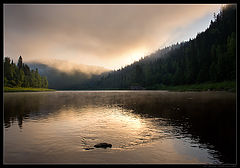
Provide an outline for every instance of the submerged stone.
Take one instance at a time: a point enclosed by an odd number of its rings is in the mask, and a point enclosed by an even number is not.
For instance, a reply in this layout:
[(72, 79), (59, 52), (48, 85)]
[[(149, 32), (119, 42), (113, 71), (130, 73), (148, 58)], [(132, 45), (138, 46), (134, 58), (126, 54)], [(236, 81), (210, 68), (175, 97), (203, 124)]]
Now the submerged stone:
[(95, 148), (89, 147), (83, 149), (88, 150), (90, 150)]
[(112, 144), (104, 143), (99, 143), (93, 146), (96, 148), (107, 148), (107, 147), (111, 148), (112, 146)]

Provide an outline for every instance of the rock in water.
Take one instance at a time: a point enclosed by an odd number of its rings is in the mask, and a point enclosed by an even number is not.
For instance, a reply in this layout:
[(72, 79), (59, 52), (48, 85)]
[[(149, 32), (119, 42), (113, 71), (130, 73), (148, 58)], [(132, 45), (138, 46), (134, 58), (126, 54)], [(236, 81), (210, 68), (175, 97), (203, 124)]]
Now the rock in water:
[(88, 147), (83, 149), (88, 150), (90, 150), (95, 148)]
[(111, 148), (112, 146), (112, 144), (104, 143), (100, 143), (93, 146), (96, 148), (107, 148), (107, 147)]

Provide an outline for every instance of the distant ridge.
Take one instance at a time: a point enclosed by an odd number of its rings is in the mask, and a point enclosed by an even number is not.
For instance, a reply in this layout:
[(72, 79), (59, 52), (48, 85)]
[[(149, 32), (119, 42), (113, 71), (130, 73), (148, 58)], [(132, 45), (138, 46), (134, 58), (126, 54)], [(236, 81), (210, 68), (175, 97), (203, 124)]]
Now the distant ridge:
[[(49, 65), (45, 63), (35, 62), (29, 62), (28, 64), (30, 68), (34, 69), (38, 68), (39, 75), (40, 74), (46, 76), (48, 80), (49, 88), (56, 89), (78, 89), (79, 85), (80, 85), (85, 81), (94, 75), (99, 75), (105, 72), (107, 72), (110, 70), (100, 67), (96, 66), (72, 64), (68, 62), (60, 61), (56, 61), (58, 62), (52, 63)], [(61, 64), (61, 66), (57, 65)]]
[(203, 32), (197, 34), (196, 38), (161, 49), (138, 61), (121, 69), (102, 75), (100, 75), (89, 80), (84, 83), (81, 88), (86, 89), (129, 89), (133, 86), (143, 87), (147, 89), (155, 89), (160, 88), (165, 85), (170, 86), (196, 84), (208, 82), (236, 81), (236, 5), (228, 5), (223, 7), (218, 15), (213, 17), (209, 27)]

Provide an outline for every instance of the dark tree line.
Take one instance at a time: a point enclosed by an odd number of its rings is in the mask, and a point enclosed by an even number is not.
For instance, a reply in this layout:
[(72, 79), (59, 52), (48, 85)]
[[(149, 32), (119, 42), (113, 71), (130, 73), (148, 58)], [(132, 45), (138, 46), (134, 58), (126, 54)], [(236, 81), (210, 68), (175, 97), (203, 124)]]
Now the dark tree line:
[(44, 88), (48, 88), (48, 82), (46, 77), (44, 76), (40, 76), (38, 72), (38, 71), (37, 67), (36, 70), (30, 70), (29, 66), (28, 65), (23, 63), (22, 57), (20, 56), (18, 60), (18, 61), (17, 65), (13, 63), (9, 57), (5, 57), (4, 62), (4, 86), (11, 87), (25, 87)]
[(129, 89), (131, 86), (136, 85), (152, 89), (162, 85), (174, 85), (193, 84), (207, 82), (233, 81), (236, 80), (236, 5), (228, 5), (222, 8), (220, 12), (217, 16), (214, 13), (214, 20), (212, 20), (209, 27), (203, 32), (198, 34), (195, 39), (190, 39), (189, 41), (167, 47), (152, 54), (130, 65), (118, 70), (103, 74), (103, 75), (94, 77), (81, 86), (82, 89)]

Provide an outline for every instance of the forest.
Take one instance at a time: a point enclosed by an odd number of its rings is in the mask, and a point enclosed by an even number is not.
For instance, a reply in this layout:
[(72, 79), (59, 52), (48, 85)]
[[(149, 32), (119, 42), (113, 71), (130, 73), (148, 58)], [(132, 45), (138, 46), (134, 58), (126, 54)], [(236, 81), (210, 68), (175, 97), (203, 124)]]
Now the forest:
[(9, 57), (5, 57), (4, 62), (4, 86), (7, 87), (22, 87), (26, 88), (30, 87), (35, 88), (48, 88), (48, 81), (46, 77), (47, 76), (40, 76), (38, 72), (38, 71), (37, 67), (36, 70), (30, 70), (29, 66), (28, 65), (23, 63), (23, 60), (21, 56), (20, 56), (18, 60), (17, 66)]
[[(236, 83), (236, 5), (228, 5), (221, 8), (219, 14), (214, 14), (211, 22), (209, 26), (204, 32), (198, 33), (196, 37), (187, 41), (179, 43), (160, 49), (153, 53), (135, 62), (120, 69), (103, 73), (100, 75), (92, 75), (90, 79), (84, 72), (77, 72), (71, 75), (49, 67), (43, 64), (39, 64), (36, 66), (23, 64), (21, 55), (16, 66), (10, 59), (11, 58), (5, 57), (4, 64), (4, 86), (13, 87), (23, 87), (46, 88), (51, 87), (49, 88), (65, 90), (72, 89), (76, 90), (119, 89), (160, 89), (178, 86), (193, 85), (201, 87), (203, 83), (218, 83), (231, 82), (232, 84)], [(29, 70), (31, 66), (35, 70)], [(40, 69), (38, 73), (38, 68)]]
[(215, 13), (209, 27), (203, 32), (197, 34), (196, 38), (192, 39), (189, 39), (189, 41), (176, 44), (157, 51), (148, 56), (147, 56), (136, 62), (121, 69), (100, 75), (95, 75), (89, 80), (79, 86), (79, 89), (129, 89), (133, 88), (140, 89), (142, 88), (147, 89), (157, 89), (162, 87), (160, 86), (168, 86), (185, 85), (198, 84), (208, 82), (236, 81), (236, 5), (227, 5), (221, 9), (217, 16)]

